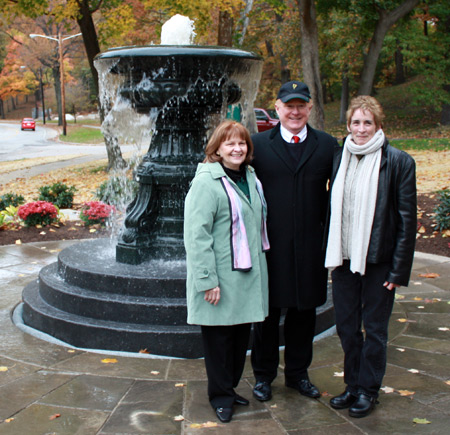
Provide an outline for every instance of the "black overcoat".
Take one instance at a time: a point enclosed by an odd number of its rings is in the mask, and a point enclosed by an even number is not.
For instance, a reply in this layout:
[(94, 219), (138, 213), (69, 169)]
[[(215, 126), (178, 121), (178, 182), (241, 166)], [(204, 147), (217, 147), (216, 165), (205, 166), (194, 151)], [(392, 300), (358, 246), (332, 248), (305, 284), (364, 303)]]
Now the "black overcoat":
[(326, 300), (327, 279), (328, 273), (324, 266), (325, 251), (323, 249), (323, 242), (328, 200), (328, 183), (331, 178), (334, 148), (338, 146), (336, 139), (325, 133), (308, 126), (307, 142), (299, 146), (305, 146), (300, 162), (296, 165), (291, 157), (281, 136), (279, 125), (273, 129), (251, 136), (255, 147), (253, 165), (259, 178), (262, 182), (268, 207), (268, 232), (271, 248), (267, 255), (269, 278), (269, 304), (273, 307), (296, 307), (301, 310), (310, 309), (324, 304)]

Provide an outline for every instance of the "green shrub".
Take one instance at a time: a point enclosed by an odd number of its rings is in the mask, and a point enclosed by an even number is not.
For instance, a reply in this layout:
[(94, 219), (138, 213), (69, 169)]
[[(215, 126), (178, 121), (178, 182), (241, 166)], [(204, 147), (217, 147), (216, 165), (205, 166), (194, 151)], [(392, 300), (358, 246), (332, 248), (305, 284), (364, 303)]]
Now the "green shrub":
[(136, 196), (139, 186), (137, 182), (124, 177), (113, 176), (99, 186), (96, 192), (96, 197), (101, 201), (107, 204), (113, 205), (120, 209), (125, 207)]
[(52, 203), (59, 208), (72, 208), (73, 202), (74, 194), (76, 190), (75, 186), (70, 186), (70, 187), (63, 183), (57, 182), (52, 185), (39, 187), (40, 194), (38, 198), (39, 201), (44, 201)]
[(436, 229), (442, 232), (443, 231), (450, 228), (450, 189), (445, 189), (438, 192), (439, 198), (439, 202), (438, 206), (434, 209), (435, 215)]
[(0, 197), (0, 211), (4, 210), (8, 207), (12, 205), (12, 206), (17, 207), (25, 202), (25, 198), (21, 195), (17, 195), (13, 193), (7, 193), (1, 196)]

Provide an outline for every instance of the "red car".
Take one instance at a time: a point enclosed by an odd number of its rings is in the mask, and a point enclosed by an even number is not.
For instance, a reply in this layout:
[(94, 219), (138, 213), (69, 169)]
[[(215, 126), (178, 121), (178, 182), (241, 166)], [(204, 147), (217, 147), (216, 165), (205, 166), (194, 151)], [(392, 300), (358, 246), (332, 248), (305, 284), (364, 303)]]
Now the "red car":
[(266, 131), (272, 128), (278, 124), (279, 120), (278, 116), (275, 110), (268, 110), (261, 108), (254, 108), (255, 113), (258, 132)]
[(35, 125), (35, 120), (31, 118), (23, 118), (21, 124), (21, 130), (30, 129), (34, 131), (35, 131), (36, 123)]

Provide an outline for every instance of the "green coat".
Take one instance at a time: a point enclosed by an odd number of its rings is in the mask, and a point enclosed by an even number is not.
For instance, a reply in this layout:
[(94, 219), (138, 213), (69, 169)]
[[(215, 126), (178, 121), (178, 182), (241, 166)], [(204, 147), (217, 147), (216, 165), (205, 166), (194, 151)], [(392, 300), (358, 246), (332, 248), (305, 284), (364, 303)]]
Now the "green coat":
[[(231, 179), (226, 178), (239, 194), (242, 204), (245, 225), (252, 263), (251, 271), (232, 271), (231, 242), (230, 238), (231, 230), (230, 208), (227, 196), (220, 180), (226, 174), (219, 163), (200, 163), (185, 201), (184, 233), (187, 267), (187, 296), (188, 318), (187, 323), (201, 325), (231, 325), (263, 321), (268, 314), (268, 280), (265, 254), (262, 250), (261, 231), (262, 208), (261, 201), (256, 188), (254, 168), (248, 167), (247, 176), (251, 202), (247, 198)], [(216, 306), (204, 300), (204, 292), (217, 286), (221, 288), (221, 298)]]

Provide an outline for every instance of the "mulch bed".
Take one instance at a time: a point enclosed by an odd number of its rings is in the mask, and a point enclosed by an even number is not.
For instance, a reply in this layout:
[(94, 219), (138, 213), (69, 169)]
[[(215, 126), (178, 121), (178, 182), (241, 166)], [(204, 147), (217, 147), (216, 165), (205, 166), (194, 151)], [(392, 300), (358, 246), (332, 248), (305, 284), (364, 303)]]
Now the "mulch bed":
[(7, 245), (21, 243), (57, 241), (63, 240), (86, 239), (105, 237), (109, 237), (109, 230), (98, 225), (86, 227), (82, 221), (66, 221), (65, 223), (61, 223), (39, 228), (33, 227), (19, 227), (0, 230), (0, 245)]
[[(53, 225), (41, 228), (31, 227), (20, 227), (13, 229), (0, 229), (0, 245), (6, 245), (15, 244), (18, 239), (22, 243), (55, 241), (62, 240), (87, 239), (105, 237), (109, 237), (109, 230), (101, 227), (97, 225), (89, 227), (85, 227), (81, 221), (67, 221), (63, 224)], [(438, 232), (434, 232), (434, 228), (433, 211), (437, 204), (437, 197), (423, 194), (418, 196), (418, 209), (419, 213), (418, 222), (418, 228), (419, 230), (422, 226), (425, 230), (416, 241), (416, 251), (450, 257), (450, 237), (445, 238)]]
[[(418, 197), (418, 228), (420, 236), (416, 240), (416, 251), (450, 257), (450, 237), (442, 237), (441, 233), (434, 230), (434, 210), (438, 203), (437, 195), (430, 195), (420, 194)], [(426, 232), (421, 232), (422, 227)]]

